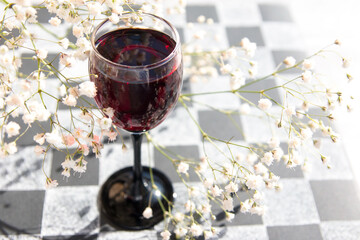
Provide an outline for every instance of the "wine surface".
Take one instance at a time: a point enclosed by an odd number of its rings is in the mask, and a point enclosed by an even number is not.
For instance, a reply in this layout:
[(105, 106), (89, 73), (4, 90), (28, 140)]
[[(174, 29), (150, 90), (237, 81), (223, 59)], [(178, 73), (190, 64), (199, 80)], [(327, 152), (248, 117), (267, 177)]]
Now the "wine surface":
[(120, 29), (105, 34), (98, 39), (95, 44), (96, 48), (100, 55), (110, 61), (103, 59), (94, 53), (91, 54), (90, 61), (90, 78), (95, 84), (97, 88), (97, 93), (95, 100), (100, 108), (112, 107), (115, 111), (113, 121), (119, 127), (131, 132), (135, 132), (146, 131), (153, 128), (162, 122), (174, 107), (180, 93), (182, 84), (182, 65), (180, 53), (168, 59), (164, 59), (174, 51), (176, 43), (171, 37), (159, 31), (148, 29), (131, 28), (129, 29)]

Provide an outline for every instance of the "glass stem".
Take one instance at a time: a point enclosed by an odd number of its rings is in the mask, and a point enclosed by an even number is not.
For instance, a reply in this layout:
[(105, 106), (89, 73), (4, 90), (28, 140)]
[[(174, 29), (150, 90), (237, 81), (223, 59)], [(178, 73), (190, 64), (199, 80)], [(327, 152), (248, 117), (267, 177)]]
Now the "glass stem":
[(143, 192), (145, 188), (142, 177), (141, 153), (141, 146), (143, 134), (142, 132), (138, 133), (132, 133), (131, 136), (133, 144), (134, 150), (134, 157), (133, 176), (134, 186), (133, 191), (133, 195), (136, 201), (141, 201), (143, 196)]

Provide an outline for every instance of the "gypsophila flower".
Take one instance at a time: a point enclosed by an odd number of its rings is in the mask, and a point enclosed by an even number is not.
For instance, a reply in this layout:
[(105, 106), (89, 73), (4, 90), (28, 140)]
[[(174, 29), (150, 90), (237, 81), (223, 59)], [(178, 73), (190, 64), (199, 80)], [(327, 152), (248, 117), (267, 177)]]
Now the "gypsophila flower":
[(240, 114), (244, 115), (248, 115), (251, 111), (251, 109), (248, 103), (244, 103), (240, 105)]
[(148, 207), (146, 207), (142, 214), (144, 218), (148, 219), (152, 217), (153, 216), (153, 212), (152, 208)]
[(280, 160), (284, 153), (282, 149), (278, 147), (272, 150), (273, 158), (278, 161)]
[(48, 51), (44, 49), (38, 49), (36, 52), (36, 56), (40, 59), (45, 59), (47, 57)]
[(103, 111), (109, 118), (113, 118), (115, 110), (113, 108), (109, 107), (108, 108), (104, 108)]
[(222, 74), (227, 74), (231, 72), (232, 68), (233, 67), (229, 64), (225, 64), (221, 66), (220, 70)]
[(261, 157), (261, 162), (262, 162), (269, 166), (272, 164), (274, 157), (273, 159), (273, 154), (270, 152), (266, 152), (262, 158)]
[(100, 14), (101, 12), (101, 4), (98, 2), (88, 2), (86, 5), (88, 8), (90, 14), (94, 16), (96, 16)]
[(40, 134), (36, 134), (33, 138), (34, 141), (41, 145), (43, 145), (45, 141), (45, 134), (43, 133), (38, 133)]
[(206, 203), (201, 205), (200, 209), (199, 209), (202, 214), (207, 214), (211, 212), (211, 206), (208, 202)]
[(186, 235), (188, 231), (187, 230), (186, 228), (181, 227), (177, 227), (174, 231), (175, 235), (176, 233), (177, 238), (180, 238)]
[(300, 130), (301, 138), (304, 140), (310, 139), (312, 137), (313, 133), (309, 128), (305, 128), (304, 130), (304, 128)]
[(349, 67), (351, 62), (350, 59), (344, 58), (342, 58), (342, 64), (343, 68), (348, 68)]
[(255, 189), (253, 190), (259, 189), (263, 182), (262, 177), (258, 175), (252, 174), (251, 174), (246, 177), (246, 186), (250, 189)]
[(227, 198), (223, 200), (223, 205), (222, 205), (225, 210), (229, 211), (233, 211), (234, 208), (233, 203), (233, 199), (231, 197), (227, 197)]
[(246, 199), (245, 201), (240, 203), (240, 210), (242, 213), (246, 213), (250, 211), (251, 208), (253, 203), (250, 199)]
[(184, 219), (185, 215), (184, 214), (180, 212), (176, 212), (174, 215), (174, 219), (178, 222), (182, 222)]
[(45, 185), (46, 189), (54, 188), (58, 186), (58, 184), (57, 180), (52, 180), (51, 178), (47, 178), (46, 181)]
[(64, 49), (68, 49), (68, 47), (70, 43), (69, 39), (68, 38), (64, 38), (62, 39), (58, 42), (60, 46), (64, 48)]
[(51, 19), (49, 21), (50, 24), (54, 26), (59, 26), (61, 24), (61, 20), (59, 18), (55, 17), (51, 17)]
[(201, 235), (202, 235), (203, 231), (202, 227), (200, 225), (193, 223), (190, 228), (190, 233), (191, 231), (192, 236), (197, 237)]
[(120, 18), (118, 14), (114, 13), (112, 13), (110, 17), (109, 16), (109, 20), (114, 24), (117, 24), (120, 20)]
[(12, 121), (10, 122), (5, 126), (5, 130), (9, 138), (13, 136), (15, 136), (19, 134), (20, 126), (20, 125), (15, 122)]
[(5, 55), (9, 50), (7, 46), (3, 45), (1, 45), (0, 48), (0, 55)]
[(234, 219), (235, 215), (235, 214), (228, 212), (226, 212), (225, 215), (227, 221), (230, 222)]
[(62, 99), (62, 103), (68, 106), (75, 107), (77, 103), (77, 102), (76, 98), (72, 95), (70, 95), (72, 94), (68, 95)]
[(314, 64), (313, 60), (309, 59), (305, 59), (303, 62), (303, 69), (310, 70), (314, 68)]
[(162, 240), (169, 240), (171, 235), (171, 233), (167, 230), (166, 230), (162, 232), (161, 231), (160, 235), (162, 238)]
[(302, 79), (305, 83), (309, 83), (311, 81), (312, 77), (312, 72), (308, 70), (307, 70), (303, 72), (302, 75)]
[(75, 37), (78, 38), (82, 37), (84, 33), (83, 31), (83, 27), (74, 25), (73, 28), (72, 32)]
[(238, 189), (238, 185), (231, 181), (226, 187), (225, 185), (225, 190), (228, 194), (232, 193), (236, 193), (237, 192), (239, 188)]
[(212, 186), (210, 190), (213, 197), (215, 197), (220, 196), (223, 191), (224, 190), (220, 189), (217, 185), (213, 185), (215, 186)]
[(296, 113), (295, 108), (294, 106), (289, 106), (285, 108), (284, 111), (287, 116), (290, 117)]
[(88, 81), (81, 83), (79, 86), (79, 93), (80, 95), (84, 95), (90, 98), (94, 98), (96, 95), (97, 91), (94, 83), (90, 81)]
[(57, 130), (55, 129), (53, 129), (51, 133), (46, 133), (45, 136), (46, 141), (50, 144), (52, 144), (56, 146), (56, 145), (60, 144), (62, 140)]
[(199, 17), (198, 15), (197, 22), (200, 23), (204, 23), (206, 19), (205, 16), (201, 15)]
[(250, 209), (250, 213), (252, 214), (256, 214), (260, 216), (262, 216), (265, 212), (265, 208), (261, 206), (254, 206)]
[(283, 62), (287, 67), (291, 67), (295, 65), (296, 61), (295, 58), (291, 57), (293, 56), (289, 56), (285, 58)]
[(280, 143), (280, 140), (276, 137), (272, 137), (269, 141), (268, 143), (270, 148), (275, 148), (279, 147)]
[(241, 39), (240, 44), (240, 45), (244, 50), (247, 56), (252, 57), (254, 56), (257, 46), (256, 43), (252, 42), (251, 43), (249, 39), (245, 37), (246, 38)]
[(298, 148), (301, 142), (301, 140), (297, 137), (292, 137), (294, 138), (290, 139), (288, 144), (290, 148)]
[(38, 145), (36, 145), (34, 149), (35, 154), (38, 156), (41, 156), (44, 152), (45, 154), (45, 149), (42, 147)]
[(272, 104), (270, 100), (268, 99), (260, 99), (258, 102), (258, 107), (263, 110), (267, 110), (271, 108)]
[(110, 118), (104, 117), (103, 118), (99, 120), (99, 124), (101, 129), (105, 130), (109, 130), (112, 125), (112, 120)]
[(254, 202), (258, 204), (262, 203), (264, 199), (264, 194), (261, 192), (256, 190), (253, 196)]
[(187, 163), (183, 162), (181, 162), (178, 166), (178, 168), (177, 168), (180, 173), (187, 174), (188, 168), (189, 170), (189, 165)]

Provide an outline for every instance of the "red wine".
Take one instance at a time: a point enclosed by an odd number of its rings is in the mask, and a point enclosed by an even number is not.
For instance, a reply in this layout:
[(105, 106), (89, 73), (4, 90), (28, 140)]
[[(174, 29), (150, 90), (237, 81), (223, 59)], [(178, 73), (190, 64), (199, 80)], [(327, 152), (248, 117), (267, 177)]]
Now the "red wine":
[(156, 30), (133, 28), (128, 29), (120, 29), (105, 34), (98, 39), (95, 43), (96, 49), (101, 56), (109, 61), (104, 60), (96, 54), (92, 52), (90, 64), (90, 78), (95, 84), (97, 88), (97, 93), (95, 100), (100, 108), (112, 107), (115, 111), (113, 121), (119, 127), (132, 132), (146, 131), (155, 127), (162, 122), (174, 107), (180, 94), (182, 83), (182, 66), (181, 57), (179, 53), (166, 59), (174, 50), (176, 43), (172, 38), (165, 34)]

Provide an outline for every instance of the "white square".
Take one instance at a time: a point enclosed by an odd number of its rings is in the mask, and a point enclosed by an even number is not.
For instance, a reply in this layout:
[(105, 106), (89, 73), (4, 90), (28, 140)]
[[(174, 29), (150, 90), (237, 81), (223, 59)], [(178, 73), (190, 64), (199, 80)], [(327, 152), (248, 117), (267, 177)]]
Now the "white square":
[(261, 22), (261, 18), (259, 10), (256, 2), (249, 1), (228, 0), (224, 2), (219, 0), (218, 4), (217, 10), (218, 8), (219, 17), (222, 23), (226, 24), (227, 26), (236, 25), (236, 26), (240, 24), (243, 25), (259, 25)]
[(97, 197), (99, 189), (97, 186), (85, 186), (81, 187), (60, 187), (53, 189), (51, 189), (46, 192), (44, 206), (41, 232), (42, 236), (49, 236), (68, 235), (83, 234), (96, 233), (99, 228), (99, 221), (97, 205)]
[[(310, 166), (309, 172), (306, 172), (305, 177), (312, 180), (337, 179), (346, 179), (353, 180), (353, 175), (352, 170), (350, 166), (344, 146), (340, 143), (334, 143), (329, 139), (321, 138), (321, 146), (319, 151), (314, 149), (313, 153), (309, 151), (305, 153), (308, 157)], [(327, 157), (328, 157), (328, 163), (331, 167), (331, 169), (328, 169), (326, 164), (321, 161), (320, 153)]]
[[(36, 156), (34, 150), (34, 146), (30, 146), (23, 148), (19, 148), (19, 151), (13, 155), (11, 155), (1, 159), (0, 166), (0, 173), (1, 177), (0, 182), (0, 189), (13, 190), (43, 190), (45, 186), (45, 182), (46, 178), (42, 170), (43, 156)], [(44, 167), (44, 171), (48, 174), (50, 174), (51, 163), (52, 155), (51, 149), (46, 156)]]
[(268, 240), (267, 231), (265, 226), (261, 225), (253, 225), (249, 226), (237, 226), (235, 227), (231, 226), (224, 229), (225, 233), (226, 234), (220, 238), (222, 239), (237, 239), (241, 238), (241, 240)]
[[(168, 146), (175, 145), (183, 145), (196, 144), (201, 141), (200, 135), (200, 131), (193, 120), (191, 119), (190, 115), (185, 108), (181, 107), (176, 107), (173, 112), (169, 115), (165, 121), (155, 128), (150, 131), (151, 136), (157, 143)], [(189, 111), (194, 118), (197, 119), (197, 115), (195, 110), (193, 108), (189, 108)]]
[(268, 226), (289, 225), (296, 225), (315, 224), (320, 222), (319, 217), (314, 199), (310, 185), (306, 179), (281, 179), (280, 181), (283, 185), (283, 189), (279, 192), (272, 190), (265, 190), (265, 197), (267, 210), (263, 217), (264, 224)]
[[(210, 25), (206, 24), (200, 24), (194, 23), (194, 26), (191, 28), (188, 27), (184, 29), (185, 38), (186, 38), (185, 42), (188, 44), (187, 48), (189, 49), (194, 48), (198, 49), (199, 48), (203, 51), (209, 51), (224, 50), (228, 48), (228, 43), (226, 35), (225, 28), (219, 24), (214, 24)], [(195, 38), (195, 36), (202, 32), (204, 33), (204, 37), (199, 39)]]
[(320, 226), (323, 238), (327, 240), (358, 240), (360, 236), (360, 221), (351, 221), (347, 222), (337, 221), (329, 221), (325, 222), (321, 222)]
[(281, 22), (282, 23), (274, 22), (264, 22), (262, 25), (262, 30), (265, 42), (267, 46), (273, 49), (303, 49), (305, 45), (302, 36), (301, 38), (301, 33), (296, 24), (291, 22), (287, 23)]

